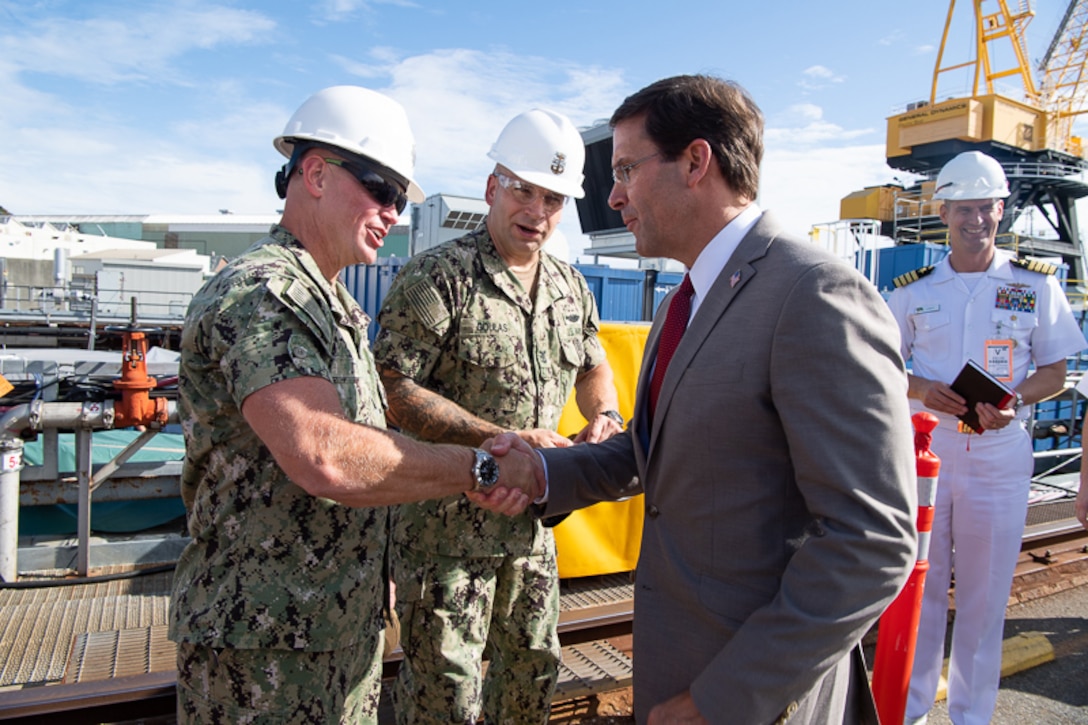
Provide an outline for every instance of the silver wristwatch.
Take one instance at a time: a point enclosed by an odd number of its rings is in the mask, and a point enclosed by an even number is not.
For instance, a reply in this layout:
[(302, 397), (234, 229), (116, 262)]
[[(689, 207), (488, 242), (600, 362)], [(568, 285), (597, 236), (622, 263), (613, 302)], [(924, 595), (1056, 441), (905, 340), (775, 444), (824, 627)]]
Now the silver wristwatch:
[(1013, 409), (1014, 413), (1018, 413), (1021, 408), (1024, 404), (1024, 399), (1020, 392), (1014, 390), (1015, 396), (1012, 410)]
[(613, 420), (618, 423), (622, 428), (625, 422), (622, 415), (618, 411), (614, 410), (607, 410), (599, 412), (599, 414), (607, 417)]
[(473, 449), (475, 456), (472, 472), (474, 483), (473, 491), (487, 491), (494, 487), (499, 478), (499, 467), (493, 456), (489, 453), (480, 449)]

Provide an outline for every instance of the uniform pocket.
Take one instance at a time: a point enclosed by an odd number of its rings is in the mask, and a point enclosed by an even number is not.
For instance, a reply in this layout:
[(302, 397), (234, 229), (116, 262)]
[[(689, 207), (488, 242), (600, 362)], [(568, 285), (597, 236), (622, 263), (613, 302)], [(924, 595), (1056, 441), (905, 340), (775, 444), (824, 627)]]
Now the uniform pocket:
[(993, 334), (995, 339), (1010, 339), (1014, 340), (1016, 348), (1025, 348), (1029, 345), (1031, 335), (1038, 323), (1037, 315), (1018, 311), (995, 309), (990, 316), (993, 327)]
[(461, 337), (459, 348), (459, 355), (465, 361), (478, 367), (500, 369), (514, 364), (518, 359), (517, 351), (509, 338), (491, 335), (473, 335)]
[(580, 329), (573, 329), (564, 332), (560, 340), (561, 353), (562, 363), (569, 367), (576, 369), (581, 367), (585, 358), (585, 352)]
[(913, 345), (914, 355), (931, 362), (941, 361), (946, 359), (950, 356), (953, 337), (948, 328), (952, 322), (950, 312), (942, 310), (932, 312), (918, 313), (910, 315), (910, 320), (914, 330), (914, 340)]

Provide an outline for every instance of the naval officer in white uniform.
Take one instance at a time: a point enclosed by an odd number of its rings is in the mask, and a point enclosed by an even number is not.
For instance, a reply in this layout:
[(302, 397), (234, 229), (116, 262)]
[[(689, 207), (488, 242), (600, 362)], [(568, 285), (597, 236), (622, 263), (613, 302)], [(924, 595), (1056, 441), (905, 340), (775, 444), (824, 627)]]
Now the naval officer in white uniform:
[[(1004, 615), (1023, 533), (1033, 464), (1031, 440), (1026, 429), (1031, 404), (1062, 390), (1066, 376), (1066, 358), (1087, 346), (1050, 264), (1020, 260), (994, 246), (1009, 187), (1003, 169), (995, 159), (975, 151), (960, 154), (947, 163), (938, 176), (934, 199), (941, 199), (940, 217), (949, 229), (950, 255), (938, 264), (900, 276), (888, 302), (901, 330), (903, 358), (912, 361), (909, 387), (912, 409), (933, 411), (941, 422), (934, 431), (932, 449), (941, 459), (927, 578), (906, 716), (907, 723), (922, 723), (934, 701), (943, 662), (950, 579), (954, 569), (956, 614), (948, 679), (949, 716), (956, 725), (986, 724), (991, 720), (999, 684)], [(1015, 390), (1014, 399), (1001, 409), (981, 402), (976, 408), (985, 433), (978, 435), (961, 425), (956, 417), (966, 411), (965, 401), (948, 386), (970, 358)]]

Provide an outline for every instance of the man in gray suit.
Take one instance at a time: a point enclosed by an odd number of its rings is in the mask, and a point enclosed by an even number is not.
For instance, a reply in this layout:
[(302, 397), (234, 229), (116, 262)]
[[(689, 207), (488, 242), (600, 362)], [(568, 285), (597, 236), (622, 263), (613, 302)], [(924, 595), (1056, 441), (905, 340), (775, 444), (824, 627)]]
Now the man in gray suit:
[[(596, 444), (540, 452), (549, 484), (541, 514), (548, 515), (645, 492), (645, 523), (636, 579), (634, 634), (634, 710), (638, 723), (877, 722), (858, 643), (904, 584), (915, 557), (916, 488), (906, 379), (895, 322), (874, 287), (851, 267), (784, 231), (755, 204), (763, 133), (762, 114), (742, 87), (712, 77), (685, 76), (661, 80), (627, 98), (610, 120), (614, 130), (612, 207), (620, 211), (641, 256), (674, 258), (689, 267), (690, 311), (679, 313), (681, 336), (670, 363), (662, 367), (658, 345), (683, 284), (664, 301), (648, 338), (630, 433)], [(492, 444), (496, 455), (521, 444), (505, 433)], [(513, 507), (519, 495), (497, 492), (490, 505)]]

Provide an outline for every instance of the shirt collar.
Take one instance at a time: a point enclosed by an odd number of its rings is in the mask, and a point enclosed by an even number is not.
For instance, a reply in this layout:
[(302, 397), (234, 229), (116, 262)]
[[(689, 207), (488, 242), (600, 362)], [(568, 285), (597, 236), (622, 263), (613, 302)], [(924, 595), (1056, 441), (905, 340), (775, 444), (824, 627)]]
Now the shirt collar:
[(700, 253), (689, 273), (694, 291), (691, 314), (693, 315), (701, 301), (707, 294), (742, 240), (762, 215), (762, 211), (754, 201), (718, 232)]
[[(1012, 255), (1004, 250), (996, 249), (990, 265), (985, 272), (986, 276), (1004, 280), (1013, 280), (1012, 266), (1010, 262)], [(943, 283), (956, 278), (958, 274), (952, 267), (948, 256), (946, 256), (933, 272), (933, 283)]]

